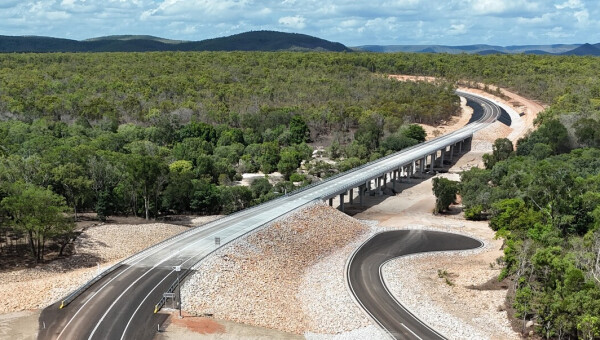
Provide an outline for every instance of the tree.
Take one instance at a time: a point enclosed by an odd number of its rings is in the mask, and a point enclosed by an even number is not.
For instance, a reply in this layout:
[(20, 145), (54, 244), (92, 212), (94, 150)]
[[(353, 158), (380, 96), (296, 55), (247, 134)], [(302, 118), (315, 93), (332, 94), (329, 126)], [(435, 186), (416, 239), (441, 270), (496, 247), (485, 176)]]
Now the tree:
[(72, 232), (74, 228), (74, 223), (65, 214), (71, 212), (63, 197), (54, 193), (50, 190), (33, 185), (20, 182), (15, 182), (9, 188), (10, 194), (0, 201), (0, 207), (6, 212), (17, 229), (25, 232), (28, 236), (30, 249), (34, 258), (39, 262), (44, 260), (44, 250), (47, 239), (51, 237)]
[(600, 147), (600, 122), (595, 119), (589, 118), (582, 118), (575, 123), (575, 134), (579, 143), (586, 146), (593, 147)]
[(139, 189), (144, 201), (145, 220), (150, 220), (150, 205), (152, 198), (157, 198), (160, 190), (160, 177), (165, 176), (168, 172), (168, 170), (162, 159), (156, 156), (140, 155), (135, 154), (131, 155), (129, 164), (132, 175), (139, 184)]
[(261, 178), (257, 178), (253, 180), (250, 186), (250, 190), (252, 191), (253, 199), (257, 199), (267, 194), (271, 191), (273, 187), (266, 176)]
[(402, 135), (403, 135), (408, 138), (416, 140), (419, 143), (424, 142), (426, 139), (427, 134), (423, 127), (417, 124), (410, 124), (407, 128), (402, 130)]
[(514, 150), (512, 142), (506, 138), (500, 138), (496, 139), (493, 145), (493, 149), (492, 154), (484, 154), (483, 158), (486, 169), (492, 169), (495, 164), (499, 162), (507, 159), (513, 154)]
[(450, 180), (446, 178), (440, 177), (434, 177), (433, 180), (433, 192), (436, 197), (436, 203), (434, 213), (440, 213), (447, 210), (451, 204), (455, 202), (458, 190), (458, 182)]
[(364, 118), (354, 135), (354, 139), (358, 141), (362, 145), (366, 146), (369, 150), (373, 150), (379, 147), (380, 138), (383, 134), (383, 118), (378, 115), (369, 116)]
[(284, 150), (281, 154), (280, 160), (277, 165), (278, 171), (284, 176), (286, 180), (289, 179), (290, 175), (299, 167), (300, 162), (298, 153), (294, 151), (288, 150)]
[(194, 176), (192, 169), (192, 163), (184, 160), (180, 160), (174, 162), (169, 165), (168, 183), (162, 194), (162, 207), (166, 210), (172, 210), (178, 213), (184, 212), (190, 210), (190, 205), (194, 192), (194, 187), (192, 183)]
[(294, 144), (298, 144), (308, 142), (310, 138), (310, 132), (308, 127), (306, 123), (303, 118), (299, 115), (294, 115), (290, 121), (289, 130), (291, 135), (290, 138), (290, 142)]
[(226, 214), (241, 210), (247, 207), (252, 199), (252, 191), (248, 187), (240, 186), (223, 186), (219, 188), (220, 197), (219, 200), (224, 214)]
[(417, 140), (407, 136), (403, 134), (394, 134), (385, 138), (381, 143), (381, 147), (387, 151), (391, 151), (396, 152), (411, 146), (418, 144)]
[(89, 195), (92, 182), (86, 175), (83, 167), (73, 163), (66, 163), (66, 164), (58, 166), (52, 169), (54, 179), (58, 185), (62, 194), (67, 198), (67, 202), (73, 207), (75, 221), (77, 219), (77, 208), (79, 204), (83, 203), (84, 199)]
[(193, 211), (205, 214), (219, 213), (221, 208), (220, 201), (220, 193), (216, 185), (205, 179), (196, 180), (195, 178), (192, 182), (194, 192), (190, 203), (190, 207)]

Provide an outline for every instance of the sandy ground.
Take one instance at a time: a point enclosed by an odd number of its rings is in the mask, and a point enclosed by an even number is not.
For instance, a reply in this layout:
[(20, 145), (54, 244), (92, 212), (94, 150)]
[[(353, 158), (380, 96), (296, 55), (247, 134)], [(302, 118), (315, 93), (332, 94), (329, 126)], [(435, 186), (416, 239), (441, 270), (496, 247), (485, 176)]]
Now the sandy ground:
[(0, 314), (0, 332), (0, 339), (32, 339), (37, 337), (39, 309), (43, 308), (55, 302), (86, 282), (100, 271), (109, 267), (115, 263), (164, 239), (188, 229), (182, 226), (159, 223), (146, 224), (120, 225), (111, 224), (101, 225), (87, 228), (75, 242), (75, 254), (68, 258), (35, 267), (4, 272), (0, 273)]
[[(521, 96), (507, 89), (491, 85), (488, 85), (488, 89), (492, 92), (498, 91), (502, 94), (502, 98), (483, 90), (486, 84), (465, 82), (462, 82), (457, 89), (482, 95), (494, 101), (499, 104), (508, 111), (511, 116), (513, 122), (510, 132), (504, 136), (515, 142), (520, 138), (524, 137), (534, 126), (533, 122), (539, 113), (545, 109), (547, 105)], [(439, 80), (434, 77), (399, 75), (391, 75), (388, 77), (402, 81), (422, 81), (434, 83)], [(425, 127), (429, 135), (437, 130), (445, 133), (450, 132), (447, 127)], [(452, 130), (452, 126), (458, 126), (456, 118), (447, 124)], [(464, 107), (463, 109), (463, 117), (464, 115)]]
[[(409, 307), (411, 311), (424, 321), (451, 339), (511, 339), (518, 338), (511, 330), (503, 305), (506, 295), (506, 290), (476, 290), (468, 287), (481, 285), (497, 277), (500, 271), (499, 267), (495, 265), (496, 259), (502, 255), (501, 247), (502, 241), (494, 238), (494, 233), (485, 222), (466, 221), (461, 214), (436, 216), (432, 214), (436, 199), (432, 194), (432, 182), (430, 178), (415, 185), (402, 183), (403, 190), (401, 194), (389, 197), (380, 203), (354, 216), (355, 218), (379, 221), (378, 226), (387, 229), (431, 229), (458, 233), (473, 236), (485, 242), (486, 246), (482, 251), (467, 256), (463, 254), (443, 253), (426, 256), (412, 256), (391, 261), (384, 267), (383, 272), (387, 284), (398, 300)], [(438, 270), (447, 272), (452, 281), (452, 286), (438, 276)], [(451, 173), (438, 175), (458, 181), (458, 174)], [(467, 155), (460, 162), (473, 164), (472, 155)]]

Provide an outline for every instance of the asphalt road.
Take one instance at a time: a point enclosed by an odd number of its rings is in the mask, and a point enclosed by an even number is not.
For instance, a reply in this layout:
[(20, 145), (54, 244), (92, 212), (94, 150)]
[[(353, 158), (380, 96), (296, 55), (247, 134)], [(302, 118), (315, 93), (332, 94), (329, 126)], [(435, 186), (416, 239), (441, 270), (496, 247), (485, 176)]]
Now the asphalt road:
[(90, 286), (72, 300), (66, 299), (69, 304), (59, 310), (58, 303), (47, 308), (41, 313), (39, 321), (40, 329), (38, 339), (150, 339), (165, 316), (154, 314), (154, 307), (177, 277), (172, 267), (181, 266), (184, 272), (216, 249), (215, 238), (220, 238), (220, 247), (264, 225), (312, 202), (327, 199), (378, 177), (382, 174), (422, 158), (446, 146), (463, 140), (495, 120), (500, 114), (499, 108), (484, 98), (460, 92), (480, 105), (484, 112), (481, 119), (459, 130), (352, 170), (294, 193), (239, 212), (191, 230), (141, 252), (122, 262), (121, 266)]
[(481, 242), (472, 238), (460, 235), (435, 231), (417, 230), (398, 230), (377, 234), (362, 245), (353, 255), (347, 267), (347, 278), (352, 292), (357, 300), (373, 319), (395, 339), (444, 339), (444, 337), (426, 325), (408, 311), (391, 295), (382, 278), (381, 269), (386, 262), (395, 258), (412, 254), (427, 252), (475, 249), (482, 246)]

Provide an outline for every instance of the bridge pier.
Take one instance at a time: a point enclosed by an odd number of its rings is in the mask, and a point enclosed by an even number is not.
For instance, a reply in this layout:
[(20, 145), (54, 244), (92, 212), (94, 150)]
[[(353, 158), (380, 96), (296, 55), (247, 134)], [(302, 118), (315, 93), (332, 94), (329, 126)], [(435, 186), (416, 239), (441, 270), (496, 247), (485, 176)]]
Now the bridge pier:
[(460, 141), (459, 144), (459, 155), (463, 153), (462, 152), (463, 141)]
[(450, 161), (452, 161), (453, 160), (454, 146), (455, 145), (451, 145), (450, 148)]
[(422, 175), (424, 172), (424, 170), (426, 158), (422, 158), (419, 162), (419, 173)]
[(344, 212), (344, 199), (345, 193), (343, 193), (339, 195), (340, 200), (340, 204), (339, 209), (341, 212)]
[(434, 170), (434, 166), (436, 157), (437, 151), (430, 156), (431, 160), (430, 167), (430, 171), (433, 175)]
[(349, 199), (351, 206), (353, 203), (353, 189), (350, 189), (349, 194)]
[(333, 198), (329, 198), (329, 206), (333, 206)]
[(360, 186), (359, 187), (359, 198), (361, 208), (363, 205), (364, 207), (364, 196), (366, 189), (366, 185), (362, 185)]
[(446, 152), (446, 147), (444, 147), (441, 152), (441, 159), (440, 163), (441, 168), (444, 168), (444, 156)]

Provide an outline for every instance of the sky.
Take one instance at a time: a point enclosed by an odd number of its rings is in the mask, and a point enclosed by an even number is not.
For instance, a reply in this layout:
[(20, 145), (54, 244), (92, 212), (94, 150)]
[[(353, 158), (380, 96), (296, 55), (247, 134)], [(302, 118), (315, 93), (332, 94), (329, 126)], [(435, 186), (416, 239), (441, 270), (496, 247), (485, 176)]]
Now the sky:
[(349, 46), (372, 45), (401, 45), (424, 44), (461, 45), (473, 44), (512, 45), (600, 42), (600, 1), (594, 0), (372, 0), (364, 1), (330, 0), (0, 0), (0, 35), (38, 35), (80, 40), (101, 36), (121, 34), (144, 34), (179, 40), (200, 40), (231, 35), (253, 30), (270, 30), (308, 34)]

